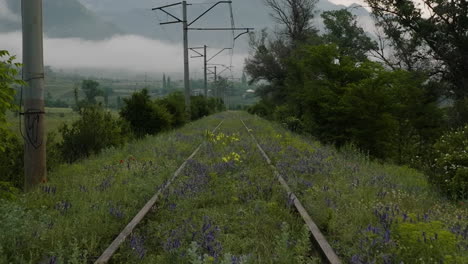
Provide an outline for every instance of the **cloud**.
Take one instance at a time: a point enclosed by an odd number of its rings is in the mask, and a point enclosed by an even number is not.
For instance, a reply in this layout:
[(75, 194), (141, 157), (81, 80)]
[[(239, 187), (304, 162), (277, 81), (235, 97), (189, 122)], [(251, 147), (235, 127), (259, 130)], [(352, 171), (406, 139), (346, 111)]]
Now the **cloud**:
[(20, 16), (16, 14), (13, 13), (8, 7), (6, 0), (0, 0), (0, 18), (6, 20), (16, 22), (21, 20)]
[[(70, 70), (75, 69), (84, 69), (89, 68), (110, 71), (122, 71), (141, 73), (159, 73), (163, 72), (176, 73), (181, 73), (183, 70), (183, 63), (182, 46), (179, 44), (171, 44), (138, 36), (130, 35), (120, 35), (107, 40), (99, 41), (89, 41), (75, 38), (59, 39), (46, 37), (44, 40), (44, 63), (58, 69)], [(9, 50), (11, 54), (15, 54), (21, 61), (22, 45), (22, 36), (20, 32), (0, 34), (0, 40), (3, 49)], [(194, 78), (201, 78), (202, 66), (202, 59), (191, 59), (191, 71)], [(245, 55), (234, 55), (233, 62), (237, 71), (241, 72)], [(229, 53), (217, 57), (212, 63), (229, 64), (230, 60)]]

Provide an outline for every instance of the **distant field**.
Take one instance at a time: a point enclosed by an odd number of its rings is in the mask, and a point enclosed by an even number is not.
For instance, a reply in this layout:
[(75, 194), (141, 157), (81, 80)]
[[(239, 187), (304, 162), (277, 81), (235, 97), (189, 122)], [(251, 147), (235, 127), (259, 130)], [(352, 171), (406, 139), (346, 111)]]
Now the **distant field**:
[[(58, 128), (63, 124), (67, 122), (72, 122), (77, 119), (79, 115), (70, 108), (45, 108), (46, 113), (45, 117), (46, 123), (46, 132), (48, 133), (54, 131), (58, 131)], [(11, 112), (7, 114), (7, 121), (11, 124), (10, 128), (18, 135), (20, 135), (19, 122), (20, 120), (17, 114)], [(23, 122), (22, 118), (20, 122)]]

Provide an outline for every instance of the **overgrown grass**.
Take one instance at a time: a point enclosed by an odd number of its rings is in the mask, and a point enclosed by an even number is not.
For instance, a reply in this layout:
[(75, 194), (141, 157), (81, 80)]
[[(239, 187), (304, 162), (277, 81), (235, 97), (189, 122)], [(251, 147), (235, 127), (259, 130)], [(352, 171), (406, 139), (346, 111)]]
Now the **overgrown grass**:
[(50, 181), (46, 184), (42, 185), (35, 191), (21, 196), (16, 201), (1, 201), (0, 206), (0, 263), (37, 263), (41, 261), (56, 263), (83, 263), (94, 260), (164, 182), (190, 154), (203, 139), (205, 130), (213, 128), (221, 121), (223, 115), (217, 115), (186, 125), (182, 129), (152, 137), (127, 145), (121, 149), (108, 149), (98, 156), (72, 165), (65, 165), (55, 170), (49, 177)]
[[(180, 129), (127, 145), (122, 149), (109, 149), (99, 155), (73, 165), (61, 167), (53, 172), (48, 183), (41, 186), (34, 192), (20, 196), (16, 201), (0, 201), (0, 263), (85, 263), (95, 260), (144, 204), (203, 140), (209, 141), (189, 164), (183, 173), (164, 196), (159, 206), (128, 240), (115, 257), (114, 263), (312, 263), (317, 260), (310, 256), (309, 247), (302, 220), (291, 213), (287, 198), (238, 119), (245, 121), (339, 255), (348, 263), (466, 263), (468, 256), (468, 209), (466, 203), (452, 203), (431, 189), (424, 175), (412, 169), (374, 162), (351, 147), (338, 151), (331, 147), (321, 145), (310, 138), (290, 133), (281, 126), (241, 112), (226, 112), (191, 123)], [(225, 118), (220, 133), (206, 134)]]
[(336, 251), (348, 263), (468, 263), (468, 208), (465, 202), (454, 203), (447, 200), (429, 185), (426, 176), (412, 169), (374, 162), (351, 146), (338, 151), (331, 147), (322, 145), (308, 137), (300, 136), (287, 131), (279, 125), (248, 115), (244, 115), (247, 124), (282, 174), (299, 197), (313, 218), (324, 232)]
[(204, 146), (201, 151), (188, 165), (181, 176), (164, 195), (163, 199), (159, 206), (123, 247), (114, 261), (118, 263), (265, 263), (313, 263), (320, 262), (319, 258), (311, 257), (309, 235), (302, 219), (292, 213), (287, 195), (274, 178), (271, 170), (263, 159), (245, 130), (236, 113), (229, 112), (225, 121), (218, 132), (207, 135), (209, 143)]

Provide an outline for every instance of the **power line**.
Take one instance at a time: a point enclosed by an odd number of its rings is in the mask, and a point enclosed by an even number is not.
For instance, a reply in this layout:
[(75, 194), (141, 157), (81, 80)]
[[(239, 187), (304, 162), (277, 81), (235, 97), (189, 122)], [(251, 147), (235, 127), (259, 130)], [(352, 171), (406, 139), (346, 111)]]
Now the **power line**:
[[(205, 10), (199, 15), (191, 21), (188, 21), (187, 16), (187, 6), (192, 4), (187, 4), (186, 0), (178, 3), (169, 4), (151, 9), (154, 11), (159, 11), (165, 13), (168, 19), (172, 18), (164, 22), (159, 21), (161, 25), (183, 23), (184, 69), (184, 79), (185, 93), (186, 111), (190, 112), (190, 102), (191, 90), (190, 86), (189, 51), (190, 50), (197, 54), (191, 57), (195, 58), (204, 57), (204, 69), (205, 91), (205, 96), (207, 96), (207, 75), (208, 68), (207, 63), (225, 50), (230, 50), (230, 56), (229, 67), (225, 66), (226, 67), (223, 71), (230, 70), (231, 79), (234, 78), (232, 69), (233, 67), (233, 62), (235, 43), (236, 39), (254, 29), (253, 28), (241, 27), (236, 29), (232, 5), (232, 1), (219, 1), (211, 3), (203, 3), (197, 5), (206, 5), (211, 4), (211, 6)], [(225, 48), (220, 51), (210, 58), (208, 60), (206, 50), (207, 46), (188, 48), (188, 31), (231, 31), (232, 35), (231, 40), (232, 40), (232, 44), (230, 48)], [(190, 27), (195, 23), (220, 4), (229, 4), (229, 7), (231, 27)], [(182, 6), (182, 17), (173, 14), (166, 9), (180, 5)], [(215, 81), (217, 80), (217, 69), (215, 65), (214, 69)], [(236, 36), (234, 31), (245, 31)], [(224, 90), (223, 98), (226, 103), (226, 93)], [(205, 49), (203, 53), (196, 51), (202, 48)]]

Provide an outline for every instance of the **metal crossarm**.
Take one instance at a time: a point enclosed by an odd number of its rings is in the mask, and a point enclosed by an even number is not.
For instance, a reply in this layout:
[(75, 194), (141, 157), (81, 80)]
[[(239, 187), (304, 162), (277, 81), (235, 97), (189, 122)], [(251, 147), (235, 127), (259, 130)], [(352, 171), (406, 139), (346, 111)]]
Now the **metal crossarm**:
[(228, 3), (229, 4), (233, 2), (231, 1), (220, 1), (216, 3), (209, 8), (199, 16), (190, 23), (187, 25), (190, 26), (206, 14), (210, 11), (215, 7), (220, 4), (224, 3)]

